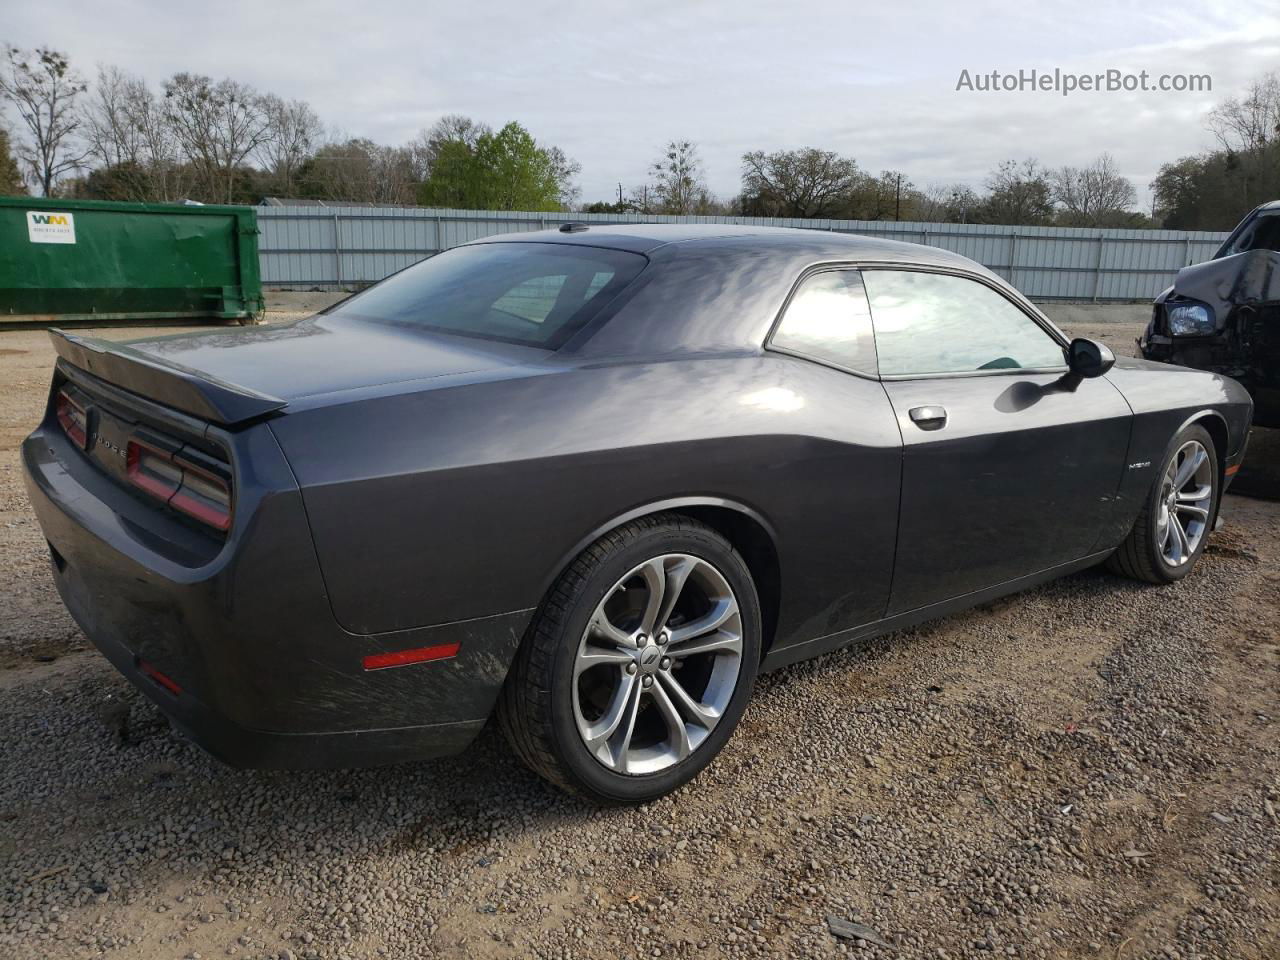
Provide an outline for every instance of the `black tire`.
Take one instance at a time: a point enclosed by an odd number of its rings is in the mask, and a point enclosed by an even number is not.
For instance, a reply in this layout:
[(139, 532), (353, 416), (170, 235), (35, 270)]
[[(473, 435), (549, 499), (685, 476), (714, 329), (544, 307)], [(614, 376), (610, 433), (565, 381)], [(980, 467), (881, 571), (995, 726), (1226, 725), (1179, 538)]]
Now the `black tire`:
[[(509, 672), (498, 706), (499, 724), (516, 754), (529, 768), (558, 787), (603, 804), (636, 804), (659, 798), (693, 779), (720, 751), (739, 722), (754, 685), (760, 657), (762, 627), (758, 598), (747, 564), (727, 540), (707, 526), (678, 514), (660, 514), (626, 523), (586, 548), (555, 582), (535, 615)], [(574, 710), (574, 665), (580, 642), (597, 607), (627, 573), (651, 558), (678, 553), (697, 557), (713, 566), (731, 588), (741, 616), (742, 649), (737, 680), (727, 706), (704, 740), (686, 758), (661, 771), (639, 775), (617, 773), (592, 756), (578, 731)]]
[[(1125, 540), (1106, 562), (1107, 567), (1113, 572), (1130, 578), (1155, 584), (1168, 584), (1181, 579), (1191, 572), (1203, 551), (1216, 520), (1221, 491), (1221, 478), (1215, 445), (1206, 428), (1192, 423), (1176, 435), (1159, 464), (1152, 486), (1132, 529)], [(1205, 531), (1195, 548), (1183, 562), (1174, 565), (1165, 557), (1160, 547), (1159, 527), (1162, 499), (1165, 493), (1164, 478), (1174, 457), (1190, 441), (1198, 441), (1209, 455), (1211, 491), (1209, 514)]]

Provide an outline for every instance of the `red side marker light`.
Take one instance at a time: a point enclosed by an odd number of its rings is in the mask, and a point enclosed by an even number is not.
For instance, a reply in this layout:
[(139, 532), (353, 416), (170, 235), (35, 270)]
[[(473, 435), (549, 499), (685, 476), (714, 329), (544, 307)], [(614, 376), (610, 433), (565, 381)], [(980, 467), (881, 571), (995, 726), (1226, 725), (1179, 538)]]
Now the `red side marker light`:
[(180, 695), (182, 691), (180, 686), (172, 679), (146, 661), (138, 660), (138, 667), (143, 674), (170, 693), (176, 696)]
[(459, 642), (429, 646), (407, 650), (366, 656), (362, 660), (363, 668), (367, 671), (451, 658), (457, 656), (460, 646)]
[(1238, 464), (1227, 467), (1224, 471), (1224, 476), (1232, 476), (1236, 474), (1241, 468), (1241, 464)]

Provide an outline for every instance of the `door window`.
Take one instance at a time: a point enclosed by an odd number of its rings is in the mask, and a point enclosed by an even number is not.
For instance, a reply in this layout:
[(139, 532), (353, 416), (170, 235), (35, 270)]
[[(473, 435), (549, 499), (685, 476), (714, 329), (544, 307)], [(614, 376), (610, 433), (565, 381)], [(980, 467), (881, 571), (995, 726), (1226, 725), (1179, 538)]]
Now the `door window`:
[(963, 277), (917, 271), (865, 270), (862, 275), (873, 320), (881, 376), (912, 376), (1012, 369), (1064, 368), (1064, 349), (1048, 332), (1005, 297), (983, 283)]
[(872, 376), (876, 375), (876, 347), (867, 300), (860, 274), (855, 269), (817, 273), (805, 279), (792, 298), (771, 340), (771, 344), (800, 355)]

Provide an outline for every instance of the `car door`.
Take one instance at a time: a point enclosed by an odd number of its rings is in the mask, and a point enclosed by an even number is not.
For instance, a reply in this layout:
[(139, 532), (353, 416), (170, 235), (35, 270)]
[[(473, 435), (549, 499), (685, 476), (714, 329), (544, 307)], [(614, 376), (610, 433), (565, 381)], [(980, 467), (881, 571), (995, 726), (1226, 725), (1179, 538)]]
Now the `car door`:
[(1091, 554), (1114, 505), (1130, 434), (1131, 410), (1119, 391), (1104, 378), (1085, 380), (1066, 376), (1064, 345), (1059, 336), (998, 288), (974, 276), (924, 270), (867, 268), (862, 272), (873, 321), (880, 373), (903, 435), (903, 463), (899, 530), (888, 616), (1014, 580)]

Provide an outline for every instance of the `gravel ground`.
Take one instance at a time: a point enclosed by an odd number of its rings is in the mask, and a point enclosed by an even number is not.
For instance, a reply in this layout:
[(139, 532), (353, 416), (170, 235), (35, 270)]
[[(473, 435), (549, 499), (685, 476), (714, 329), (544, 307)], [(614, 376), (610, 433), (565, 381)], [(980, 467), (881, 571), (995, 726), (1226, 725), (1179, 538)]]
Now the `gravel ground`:
[[(230, 771), (185, 741), (87, 646), (59, 604), (45, 569), (43, 542), (22, 492), (14, 447), (39, 414), (52, 357), (43, 333), (0, 333), (0, 770), (0, 956), (22, 960), (74, 957), (202, 958), (633, 957), (825, 957), (1258, 958), (1280, 957), (1280, 504), (1232, 496), (1197, 574), (1172, 588), (1148, 588), (1093, 571), (766, 677), (726, 753), (690, 787), (643, 809), (598, 811), (556, 793), (519, 767), (492, 730), (460, 758), (367, 771), (292, 774)], [(1120, 347), (1131, 334), (1119, 324), (1097, 331)]]

